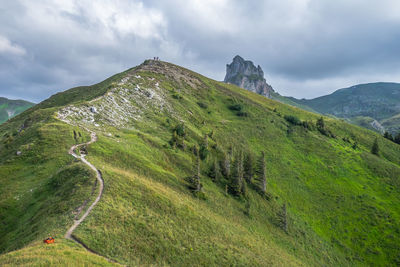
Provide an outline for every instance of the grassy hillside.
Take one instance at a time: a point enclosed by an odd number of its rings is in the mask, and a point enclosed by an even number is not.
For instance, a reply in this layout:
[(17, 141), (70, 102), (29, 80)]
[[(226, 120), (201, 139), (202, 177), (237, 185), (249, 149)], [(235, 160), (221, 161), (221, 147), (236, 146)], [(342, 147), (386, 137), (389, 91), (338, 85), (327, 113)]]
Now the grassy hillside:
[(6, 254), (0, 255), (1, 266), (7, 267), (18, 266), (24, 266), (28, 267), (35, 266), (122, 266), (111, 262), (110, 262), (100, 256), (94, 255), (88, 252), (77, 244), (67, 240), (63, 240), (50, 246), (46, 246), (39, 242), (35, 242), (24, 248), (23, 249)]
[[(57, 101), (24, 113), (1, 126), (0, 205), (0, 252), (0, 263), (18, 263), (18, 255), (24, 254), (24, 247), (38, 242), (50, 233), (64, 244), (63, 235), (72, 222), (81, 203), (93, 198), (94, 174), (66, 153), (70, 145), (88, 140), (86, 128), (95, 131), (100, 139), (88, 147), (87, 159), (103, 172), (105, 188), (102, 199), (74, 234), (94, 251), (127, 265), (217, 266), (347, 266), (351, 265), (394, 266), (400, 264), (400, 146), (391, 142), (372, 132), (331, 118), (324, 117), (324, 128), (316, 123), (320, 116), (266, 98), (231, 85), (217, 82), (185, 69), (165, 62), (147, 61), (138, 67), (127, 71), (96, 86), (74, 89), (73, 96), (90, 92), (90, 96), (71, 97), (71, 92), (57, 95)], [(232, 192), (232, 176), (209, 178), (210, 167), (226, 155), (239, 160), (241, 153), (254, 156), (254, 166), (264, 150), (268, 182), (266, 193), (260, 193), (258, 175), (244, 185), (248, 190), (236, 197)], [(194, 194), (189, 187), (196, 169), (195, 146), (203, 148), (200, 169), (202, 192)], [(54, 248), (65, 252), (62, 257), (77, 257), (68, 246)], [(379, 156), (369, 153), (376, 137), (380, 148)], [(43, 255), (45, 247), (38, 249), (38, 254)], [(39, 264), (39, 259), (33, 258), (32, 264)], [(233, 174), (236, 165), (235, 160), (231, 165)], [(83, 262), (95, 259), (83, 257)]]
[(17, 115), (29, 108), (33, 106), (34, 104), (30, 102), (22, 100), (12, 100), (2, 97), (0, 97), (0, 124)]

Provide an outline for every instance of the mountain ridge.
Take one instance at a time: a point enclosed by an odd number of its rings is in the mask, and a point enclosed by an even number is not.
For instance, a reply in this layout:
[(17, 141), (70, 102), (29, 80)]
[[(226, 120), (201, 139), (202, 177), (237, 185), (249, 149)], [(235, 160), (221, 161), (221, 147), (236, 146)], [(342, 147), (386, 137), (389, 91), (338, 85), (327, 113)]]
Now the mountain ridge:
[[(400, 124), (396, 123), (392, 124), (392, 122), (400, 113), (400, 84), (391, 82), (377, 82), (355, 85), (350, 87), (339, 89), (331, 94), (311, 99), (298, 99), (289, 97), (290, 100), (299, 104), (305, 105), (322, 114), (329, 114), (337, 117), (346, 119), (361, 126), (368, 127), (382, 133), (387, 131), (393, 134), (400, 131)], [(364, 125), (366, 120), (371, 120), (368, 124)], [(382, 127), (378, 126), (382, 123)]]
[(19, 100), (12, 100), (4, 97), (0, 97), (0, 124), (17, 115), (21, 113), (27, 109), (35, 105), (35, 104), (28, 101), (17, 99)]
[[(165, 62), (151, 60), (92, 86), (75, 88), (56, 95), (0, 126), (0, 220), (0, 262), (18, 263), (18, 253), (3, 253), (37, 243), (50, 232), (68, 252), (79, 247), (62, 238), (85, 200), (90, 198), (93, 188), (98, 191), (95, 174), (83, 164), (74, 160), (66, 153), (74, 144), (87, 143), (91, 139), (84, 127), (97, 132), (98, 140), (85, 148), (88, 160), (101, 171), (105, 184), (102, 198), (74, 234), (90, 248), (106, 257), (128, 265), (163, 265), (186, 266), (191, 264), (228, 266), (235, 265), (259, 266), (272, 265), (299, 266), (321, 265), (334, 266), (359, 265), (394, 265), (400, 260), (395, 253), (399, 248), (399, 204), (400, 147), (372, 132), (323, 115), (322, 125), (319, 115), (286, 105), (230, 84), (215, 81), (178, 66)], [(242, 156), (255, 159), (246, 168), (255, 172), (236, 195)], [(265, 156), (267, 181), (266, 194), (259, 190), (260, 166), (263, 151)], [(193, 177), (200, 177), (201, 192), (193, 192)], [(369, 152), (376, 139), (379, 143), (379, 157)], [(214, 178), (210, 172), (216, 161), (219, 170)], [(232, 166), (232, 175), (221, 172), (227, 166)]]

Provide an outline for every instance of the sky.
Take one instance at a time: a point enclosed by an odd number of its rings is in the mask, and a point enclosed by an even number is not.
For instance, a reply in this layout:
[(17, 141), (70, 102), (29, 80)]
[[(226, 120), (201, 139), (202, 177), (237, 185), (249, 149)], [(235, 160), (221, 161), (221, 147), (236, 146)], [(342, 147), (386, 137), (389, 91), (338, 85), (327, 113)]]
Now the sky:
[(217, 80), (223, 80), (227, 65), (237, 54), (263, 68), (267, 82), (280, 94), (303, 98), (311, 98), (331, 93), (337, 89), (363, 83), (382, 81), (391, 82), (400, 82), (400, 0), (268, 0), (261, 1), (225, 0), (149, 0), (145, 1), (131, 0), (59, 0), (0, 0), (0, 96), (39, 102), (58, 92), (77, 86), (97, 83), (114, 74), (139, 64), (146, 59), (158, 56), (162, 60), (180, 65)]

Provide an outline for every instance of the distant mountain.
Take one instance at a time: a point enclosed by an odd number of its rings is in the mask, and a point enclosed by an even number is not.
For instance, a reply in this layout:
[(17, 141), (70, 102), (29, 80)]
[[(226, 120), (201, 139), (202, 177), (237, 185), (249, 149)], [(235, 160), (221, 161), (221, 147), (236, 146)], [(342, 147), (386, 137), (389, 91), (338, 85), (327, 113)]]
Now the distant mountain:
[(26, 110), (34, 105), (34, 103), (22, 100), (12, 100), (2, 97), (0, 97), (0, 123), (2, 123), (15, 116)]
[(260, 66), (255, 66), (252, 61), (245, 60), (238, 55), (233, 58), (233, 62), (231, 64), (227, 64), (226, 69), (226, 74), (224, 82), (234, 84), (240, 87), (267, 97), (270, 98), (274, 90), (266, 81), (264, 77), (264, 73)]
[(297, 99), (288, 97), (288, 99), (300, 105), (305, 105), (322, 114), (329, 114), (339, 118), (343, 118), (351, 122), (364, 127), (376, 130), (380, 132), (387, 131), (394, 133), (400, 131), (400, 83), (388, 83), (380, 82), (378, 83), (361, 84), (346, 88), (340, 89), (331, 94), (312, 99)]

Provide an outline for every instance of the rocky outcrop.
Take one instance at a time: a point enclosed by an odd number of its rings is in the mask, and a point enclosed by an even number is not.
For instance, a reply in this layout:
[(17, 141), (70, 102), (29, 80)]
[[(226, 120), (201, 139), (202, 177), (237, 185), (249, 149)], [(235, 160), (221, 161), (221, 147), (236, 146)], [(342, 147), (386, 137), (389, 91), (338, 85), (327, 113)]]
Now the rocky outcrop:
[(226, 70), (226, 74), (224, 82), (234, 84), (240, 87), (267, 97), (270, 98), (272, 92), (274, 92), (273, 88), (268, 84), (266, 82), (263, 71), (260, 66), (256, 66), (250, 61), (245, 60), (241, 57), (237, 55), (233, 58), (233, 62), (231, 64), (227, 64)]

